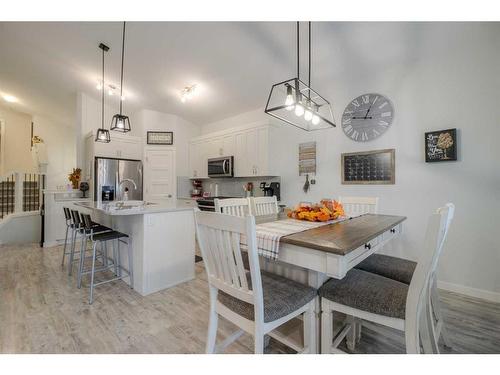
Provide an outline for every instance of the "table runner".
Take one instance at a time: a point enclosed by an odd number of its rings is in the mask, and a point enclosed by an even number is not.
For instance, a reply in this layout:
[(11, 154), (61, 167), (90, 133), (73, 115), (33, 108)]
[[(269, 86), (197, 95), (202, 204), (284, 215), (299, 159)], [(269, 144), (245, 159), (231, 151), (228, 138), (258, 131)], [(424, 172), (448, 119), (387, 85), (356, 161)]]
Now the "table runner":
[[(303, 221), (295, 219), (287, 219), (268, 222), (256, 225), (257, 246), (259, 255), (272, 259), (277, 259), (279, 255), (279, 249), (280, 239), (285, 236), (311, 229), (345, 220), (347, 218), (341, 218), (336, 220), (332, 220), (327, 222), (315, 222)], [(246, 248), (247, 243), (246, 238), (243, 234), (240, 241), (242, 247)]]

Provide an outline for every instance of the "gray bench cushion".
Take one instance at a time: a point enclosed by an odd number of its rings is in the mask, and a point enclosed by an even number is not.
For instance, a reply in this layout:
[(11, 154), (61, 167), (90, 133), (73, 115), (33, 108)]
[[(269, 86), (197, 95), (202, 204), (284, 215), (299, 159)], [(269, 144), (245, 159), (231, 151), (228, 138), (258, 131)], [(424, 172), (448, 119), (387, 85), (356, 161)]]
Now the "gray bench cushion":
[(355, 268), (380, 275), (409, 285), (416, 267), (417, 263), (412, 261), (400, 258), (379, 254), (373, 254), (355, 267)]
[[(295, 311), (314, 299), (317, 294), (316, 289), (277, 275), (265, 272), (261, 272), (264, 304), (264, 322), (270, 322), (281, 318)], [(229, 295), (219, 290), (218, 300), (227, 307), (238, 314), (250, 320), (254, 320), (254, 306)], [(250, 286), (250, 276), (248, 272), (247, 276)]]
[(319, 293), (320, 296), (334, 302), (361, 310), (385, 316), (403, 319), (405, 318), (405, 313), (406, 299), (408, 291), (408, 285), (388, 278), (358, 269), (351, 269), (343, 279), (331, 279), (320, 288)]

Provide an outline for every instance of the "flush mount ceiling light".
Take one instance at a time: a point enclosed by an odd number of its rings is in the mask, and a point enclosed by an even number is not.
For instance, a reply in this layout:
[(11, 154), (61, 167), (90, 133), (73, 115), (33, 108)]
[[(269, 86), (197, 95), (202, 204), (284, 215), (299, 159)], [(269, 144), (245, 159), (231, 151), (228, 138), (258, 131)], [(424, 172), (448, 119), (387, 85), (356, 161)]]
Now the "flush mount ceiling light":
[(192, 99), (198, 93), (198, 89), (197, 85), (194, 85), (190, 86), (186, 86), (181, 92), (181, 102), (185, 103), (187, 101)]
[(112, 119), (110, 130), (118, 131), (125, 133), (131, 131), (131, 127), (129, 117), (122, 114), (123, 102), (123, 77), (124, 57), (125, 35), (125, 22), (123, 22), (122, 46), (121, 67), (120, 95), (119, 114), (115, 114)]
[(300, 80), (300, 26), (297, 21), (297, 77), (289, 79), (285, 81), (274, 84), (271, 89), (264, 112), (287, 123), (294, 126), (307, 131), (311, 131), (336, 127), (330, 102), (314, 90), (311, 86), (311, 22), (309, 22), (309, 50), (308, 61), (309, 65), (308, 80), (308, 85)]
[[(104, 100), (105, 94), (103, 89), (100, 97), (102, 98), (101, 104), (102, 108), (101, 119), (101, 128), (98, 128), (96, 135), (95, 141), (98, 142), (108, 143), (111, 141), (110, 136), (109, 130), (105, 129), (104, 122), (104, 117), (105, 105)], [(109, 47), (100, 42), (99, 47), (102, 51), (102, 83), (104, 84), (105, 80), (104, 79), (104, 68), (105, 54), (109, 49)]]
[(18, 102), (18, 99), (14, 96), (6, 94), (2, 94), (2, 98), (7, 102), (11, 103), (15, 103)]

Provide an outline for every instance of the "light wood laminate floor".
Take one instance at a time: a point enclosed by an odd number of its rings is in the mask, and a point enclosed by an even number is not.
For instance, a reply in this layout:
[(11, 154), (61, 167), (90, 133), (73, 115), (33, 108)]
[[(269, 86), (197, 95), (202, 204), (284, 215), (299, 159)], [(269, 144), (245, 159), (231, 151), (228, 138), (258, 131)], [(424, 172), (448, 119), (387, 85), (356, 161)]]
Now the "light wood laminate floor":
[[(173, 288), (143, 297), (133, 291), (123, 282), (119, 281), (96, 288), (95, 301), (91, 307), (87, 302), (88, 288), (77, 290), (74, 276), (70, 278), (60, 265), (61, 247), (41, 249), (36, 245), (0, 246), (0, 353), (202, 353), (204, 349), (208, 319), (208, 289), (202, 261), (196, 264), (196, 279)], [(452, 353), (500, 353), (500, 305), (447, 292), (441, 292), (445, 318), (454, 346)], [(404, 339), (402, 333), (381, 327), (374, 330), (365, 328), (361, 342), (355, 350), (360, 353), (404, 353)], [(245, 335), (227, 349), (226, 353), (251, 353), (254, 347), (251, 336)], [(294, 353), (272, 339), (266, 353)], [(235, 329), (231, 324), (221, 319), (218, 340), (225, 337)]]

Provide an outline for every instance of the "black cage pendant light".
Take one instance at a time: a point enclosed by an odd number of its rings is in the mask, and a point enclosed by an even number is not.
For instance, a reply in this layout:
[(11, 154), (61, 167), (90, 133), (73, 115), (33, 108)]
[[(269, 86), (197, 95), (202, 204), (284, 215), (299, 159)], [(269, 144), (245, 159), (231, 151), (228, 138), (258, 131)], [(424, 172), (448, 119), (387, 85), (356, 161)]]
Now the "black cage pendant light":
[(297, 21), (297, 77), (289, 79), (285, 81), (274, 84), (271, 89), (266, 105), (265, 112), (270, 115), (298, 128), (308, 131), (312, 131), (336, 127), (331, 104), (311, 87), (311, 22), (308, 23), (309, 29), (309, 51), (308, 60), (309, 64), (308, 81), (308, 85), (300, 80), (300, 25)]
[(122, 114), (123, 100), (124, 100), (123, 93), (123, 77), (124, 57), (125, 35), (125, 22), (123, 22), (122, 46), (121, 67), (120, 95), (119, 114), (115, 114), (112, 119), (111, 125), (110, 129), (116, 131), (125, 133), (131, 131), (130, 121), (128, 116)]
[(101, 103), (102, 107), (101, 124), (101, 128), (98, 128), (96, 135), (95, 141), (98, 142), (108, 143), (111, 141), (110, 136), (109, 130), (105, 129), (104, 123), (105, 107), (104, 97), (105, 97), (104, 89), (105, 85), (104, 74), (104, 68), (105, 54), (110, 48), (102, 43), (100, 43), (99, 47), (102, 51), (102, 99)]

